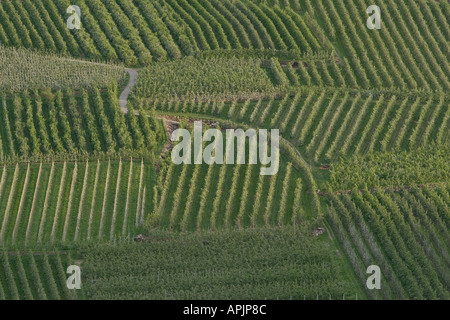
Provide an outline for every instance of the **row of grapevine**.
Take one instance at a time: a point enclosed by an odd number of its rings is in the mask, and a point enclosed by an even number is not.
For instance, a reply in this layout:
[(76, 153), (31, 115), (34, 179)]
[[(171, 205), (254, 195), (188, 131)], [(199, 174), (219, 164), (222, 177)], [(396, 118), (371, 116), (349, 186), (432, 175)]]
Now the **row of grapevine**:
[[(247, 228), (251, 226), (276, 225), (283, 225), (290, 224), (299, 213), (293, 211), (293, 198), (295, 197), (294, 188), (289, 188), (288, 179), (292, 181), (301, 177), (291, 164), (287, 166), (281, 165), (279, 173), (273, 176), (259, 176), (259, 165), (215, 165), (171, 165), (171, 171), (180, 179), (164, 181), (164, 190), (160, 196), (160, 204), (158, 210), (160, 218), (159, 226), (166, 229), (187, 231), (232, 228)], [(248, 203), (248, 199), (254, 199), (258, 206), (253, 206)], [(306, 203), (308, 197), (302, 197), (302, 206)], [(212, 196), (206, 197), (206, 189)], [(268, 191), (268, 197), (264, 196)], [(181, 202), (187, 205), (181, 206)]]
[(11, 97), (3, 94), (1, 98), (2, 107), (0, 111), (4, 125), (0, 133), (2, 160), (8, 159), (18, 155), (23, 157), (44, 155), (68, 152), (82, 154), (89, 152), (98, 153), (111, 153), (121, 150), (135, 150), (146, 155), (156, 146), (156, 137), (160, 134), (157, 123), (148, 117), (147, 113), (129, 116), (131, 122), (126, 120), (117, 102), (115, 89), (110, 88), (103, 94), (96, 87), (90, 95), (83, 89), (80, 96), (76, 96), (72, 90), (58, 91), (54, 94), (43, 91), (35, 91), (31, 93), (15, 94)]
[(230, 21), (235, 32), (241, 44), (236, 46), (236, 48), (249, 48), (253, 47), (258, 49), (265, 48), (274, 48), (273, 43), (261, 22), (252, 15), (246, 12), (247, 8), (240, 3), (238, 3), (234, 6), (228, 2), (224, 2), (213, 0), (212, 3), (215, 7), (226, 19)]
[(135, 28), (130, 18), (124, 13), (119, 5), (115, 2), (111, 1), (107, 1), (105, 5), (116, 23), (119, 32), (121, 32), (125, 39), (129, 41), (131, 49), (135, 51), (138, 60), (140, 65), (148, 65), (152, 60), (152, 56), (151, 52), (148, 48), (143, 42), (140, 35), (146, 30), (139, 31)]
[[(449, 116), (449, 109), (445, 107), (448, 103), (448, 97), (442, 94), (430, 95), (401, 94), (396, 92), (357, 92), (345, 89), (322, 89), (316, 88), (311, 90), (298, 90), (295, 95), (283, 95), (280, 100), (263, 100), (225, 103), (219, 112), (212, 110), (212, 104), (207, 104), (202, 108), (197, 108), (192, 104), (187, 104), (186, 108), (189, 112), (210, 115), (243, 123), (262, 128), (277, 128), (307, 156), (308, 160), (317, 163), (338, 159), (340, 155), (348, 155), (355, 154), (362, 155), (375, 151), (413, 150), (419, 147), (435, 142), (441, 145), (445, 142), (449, 134), (448, 120)], [(158, 104), (154, 107), (163, 112), (170, 109), (166, 104)]]
[[(140, 38), (137, 39), (138, 43), (139, 53), (130, 48), (131, 44), (130, 41), (124, 38), (119, 29), (124, 27), (124, 24), (118, 25), (115, 24), (110, 12), (101, 1), (96, 0), (92, 1), (84, 1), (91, 12), (96, 22), (104, 33), (114, 48), (120, 60), (129, 65), (135, 65), (138, 61), (137, 56), (140, 56), (146, 50), (142, 48), (142, 44)], [(148, 57), (144, 57), (142, 61), (148, 63)], [(125, 20), (129, 26), (129, 20)]]
[[(366, 190), (362, 192), (356, 190), (350, 195), (346, 194), (338, 196), (332, 193), (328, 196), (329, 202), (329, 208), (328, 219), (335, 233), (342, 242), (354, 268), (358, 268), (373, 264), (379, 265), (382, 269), (382, 275), (387, 278), (380, 294), (385, 298), (448, 299), (448, 289), (448, 244), (444, 243), (436, 234), (445, 239), (449, 237), (448, 226), (444, 226), (443, 219), (446, 213), (437, 211), (437, 206), (442, 206), (443, 202), (436, 190), (428, 188), (420, 189), (414, 186), (409, 190), (404, 189), (389, 192), (379, 189), (373, 192)], [(447, 189), (442, 184), (438, 189)], [(355, 270), (357, 274), (362, 270)], [(380, 250), (382, 244), (384, 250)]]
[[(176, 60), (183, 55), (192, 55), (197, 48), (202, 50), (251, 48), (288, 50), (298, 52), (318, 52), (324, 48), (317, 39), (317, 32), (312, 32), (309, 24), (303, 21), (303, 17), (290, 7), (272, 7), (262, 3), (257, 4), (245, 1), (210, 1), (198, 0), (191, 2), (186, 1), (152, 2), (122, 0), (118, 3), (111, 1), (95, 1), (77, 0), (71, 3), (67, 0), (59, 0), (55, 2), (49, 0), (3, 2), (0, 5), (0, 38), (3, 44), (17, 47), (34, 48), (72, 56), (123, 62), (128, 65), (148, 65), (152, 60), (163, 61), (168, 57)], [(68, 16), (66, 10), (71, 5), (78, 5), (82, 13), (82, 28), (72, 33), (66, 26), (65, 22)]]
[(69, 290), (66, 285), (67, 277), (66, 270), (68, 266), (73, 264), (73, 260), (70, 252), (38, 252), (2, 251), (0, 254), (0, 300), (46, 300), (75, 299), (82, 298), (83, 294), (77, 293), (77, 290)]
[(32, 246), (37, 243), (77, 242), (92, 239), (113, 239), (119, 236), (129, 236), (135, 228), (134, 215), (129, 213), (139, 210), (139, 214), (146, 213), (153, 200), (152, 188), (147, 185), (152, 178), (148, 176), (147, 161), (123, 160), (118, 161), (75, 163), (46, 163), (22, 165), (12, 167), (4, 166), (1, 174), (0, 189), (1, 226), (0, 241), (2, 245), (13, 244)]
[[(436, 5), (429, 3), (412, 4), (390, 1), (381, 3), (380, 7), (384, 14), (385, 32), (371, 32), (365, 25), (366, 18), (365, 12), (370, 3), (360, 2), (348, 5), (341, 1), (333, 1), (327, 0), (315, 2), (313, 10), (320, 18), (323, 28), (332, 41), (342, 41), (344, 50), (343, 55), (348, 58), (349, 66), (356, 77), (358, 86), (365, 88), (378, 87), (429, 90), (435, 89), (444, 90), (448, 89), (449, 72), (448, 63), (441, 63), (447, 60), (448, 51), (442, 31), (437, 27), (435, 22), (437, 17), (442, 17), (442, 13), (430, 9)], [(413, 28), (407, 28), (410, 24)], [(405, 48), (413, 48), (406, 51)], [(443, 8), (447, 4), (442, 4)]]
[[(155, 16), (155, 10), (151, 4), (143, 5), (141, 0), (138, 3), (139, 8), (134, 5), (131, 1), (123, 0), (119, 2), (125, 14), (126, 14), (132, 22), (138, 33), (136, 37), (141, 36), (142, 41), (149, 50), (153, 59), (157, 61), (162, 61), (166, 59), (168, 54), (171, 58), (176, 59), (180, 57), (181, 53), (177, 45), (175, 44), (169, 31), (157, 14)], [(158, 38), (158, 34), (161, 38), (161, 42)], [(121, 10), (117, 8), (118, 13)]]

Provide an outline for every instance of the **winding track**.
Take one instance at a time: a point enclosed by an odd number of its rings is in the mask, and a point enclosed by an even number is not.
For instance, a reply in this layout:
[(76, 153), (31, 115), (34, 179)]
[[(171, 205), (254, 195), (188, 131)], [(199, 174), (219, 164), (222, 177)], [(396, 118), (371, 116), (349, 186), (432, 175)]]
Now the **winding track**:
[[(128, 104), (128, 97), (130, 93), (132, 88), (135, 84), (138, 76), (138, 72), (133, 69), (127, 68), (125, 69), (129, 74), (130, 76), (129, 81), (127, 85), (123, 91), (121, 93), (119, 97), (119, 102), (121, 110), (124, 114), (128, 114), (127, 102)], [(179, 122), (173, 121), (160, 116), (158, 118), (163, 120), (165, 129), (166, 127), (166, 122), (172, 123), (179, 124)], [(138, 110), (134, 110), (135, 115), (139, 115), (139, 111)]]
[(136, 70), (128, 68), (125, 69), (129, 73), (130, 77), (129, 81), (123, 92), (121, 93), (119, 98), (119, 102), (121, 109), (122, 112), (126, 114), (128, 113), (127, 103), (128, 101), (128, 97), (130, 93), (132, 88), (136, 82), (138, 74)]
[[(130, 77), (129, 81), (127, 85), (120, 95), (119, 98), (119, 102), (122, 112), (126, 114), (128, 113), (127, 103), (128, 101), (128, 97), (130, 93), (132, 88), (135, 84), (137, 79), (138, 73), (136, 70), (129, 68), (125, 68), (125, 70), (129, 73)], [(71, 61), (81, 63), (96, 65), (111, 67), (111, 65), (99, 62), (83, 60), (71, 58), (61, 58), (62, 60), (67, 61)]]

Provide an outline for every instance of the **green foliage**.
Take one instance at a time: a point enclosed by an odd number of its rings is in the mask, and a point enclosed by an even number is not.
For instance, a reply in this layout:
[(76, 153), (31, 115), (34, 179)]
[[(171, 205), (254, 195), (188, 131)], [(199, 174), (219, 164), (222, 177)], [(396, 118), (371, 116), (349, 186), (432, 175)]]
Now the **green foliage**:
[(366, 280), (366, 275), (362, 273), (362, 266), (376, 263), (382, 270), (382, 286), (380, 291), (375, 293), (367, 290), (368, 294), (374, 298), (378, 297), (400, 299), (448, 299), (448, 265), (449, 260), (448, 249), (449, 230), (444, 221), (446, 213), (437, 209), (443, 203), (437, 194), (441, 192), (447, 193), (449, 186), (439, 185), (431, 188), (424, 187), (420, 189), (414, 186), (409, 189), (401, 188), (386, 190), (378, 189), (374, 191), (354, 191), (351, 195), (345, 194), (338, 195), (331, 193), (327, 196), (329, 207), (327, 218), (350, 259), (352, 264), (361, 280)]
[(432, 145), (416, 149), (409, 152), (396, 152), (372, 153), (362, 157), (358, 156), (354, 156), (348, 159), (343, 159), (333, 165), (331, 172), (330, 185), (333, 190), (342, 190), (351, 189), (355, 187), (362, 188), (366, 186), (373, 187), (378, 187), (403, 186), (408, 185), (450, 181), (450, 177), (448, 167), (448, 161), (450, 154), (450, 144), (439, 146)]
[(162, 233), (150, 234), (147, 242), (117, 246), (98, 246), (86, 251), (83, 257), (83, 271), (86, 278), (84, 290), (90, 299), (236, 299), (312, 299), (347, 298), (354, 297), (350, 284), (344, 276), (340, 259), (333, 251), (328, 242), (312, 237), (307, 227), (295, 229), (291, 228), (262, 229), (176, 236)]
[(13, 252), (3, 251), (0, 252), (0, 259), (1, 263), (0, 274), (2, 281), (0, 281), (0, 300), (7, 300), (17, 299), (24, 300), (69, 300), (82, 298), (82, 294), (77, 290), (68, 290), (66, 284), (67, 278), (66, 269), (68, 265), (73, 264), (73, 258), (70, 251), (58, 252), (44, 250), (35, 252), (23, 252), (18, 250)]
[[(448, 174), (450, 112), (448, 48), (450, 7), (447, 1), (381, 1), (382, 30), (370, 30), (364, 26), (370, 1), (318, 0), (17, 0), (0, 2), (0, 247), (0, 299), (71, 299), (79, 297), (123, 299), (318, 299), (353, 298), (356, 292), (373, 299), (449, 299), (450, 230)], [(281, 170), (274, 176), (259, 176), (260, 165), (172, 165), (167, 134), (176, 127), (189, 128), (195, 118), (209, 118), (224, 128), (280, 128)], [(77, 293), (65, 287), (65, 266), (75, 263), (68, 251), (49, 252), (39, 246), (48, 242), (62, 248), (83, 245), (83, 290)], [(117, 98), (127, 76), (122, 64), (140, 71), (126, 113)], [(382, 272), (382, 290), (364, 290), (367, 265), (380, 265)], [(82, 8), (81, 29), (71, 30), (66, 27), (67, 7), (73, 4)], [(332, 244), (327, 236), (311, 237), (311, 228), (331, 227)], [(142, 232), (149, 232), (146, 243), (131, 243), (132, 237)], [(24, 253), (24, 247), (43, 251)]]
[(162, 101), (170, 99), (189, 100), (193, 99), (203, 101), (210, 99), (225, 100), (248, 98), (256, 98), (277, 92), (277, 88), (272, 85), (270, 80), (264, 69), (260, 67), (260, 61), (256, 59), (222, 58), (209, 58), (202, 60), (188, 57), (180, 60), (154, 64), (144, 69), (140, 74), (132, 94), (134, 98), (146, 98), (152, 101), (156, 99)]
[(98, 88), (94, 88), (91, 95), (85, 90), (81, 90), (80, 94), (76, 96), (72, 90), (60, 91), (53, 91), (48, 88), (44, 90), (35, 90), (21, 94), (16, 93), (1, 95), (1, 104), (0, 112), (3, 116), (3, 127), (0, 131), (0, 161), (17, 161), (17, 157), (24, 159), (31, 157), (53, 156), (69, 154), (82, 156), (92, 154), (108, 153), (112, 155), (117, 152), (132, 153), (148, 156), (154, 152), (161, 134), (153, 114), (149, 115), (141, 109), (143, 116), (139, 115), (128, 121), (120, 108), (117, 98), (117, 89), (109, 87), (103, 94)]
[(46, 55), (29, 51), (24, 49), (8, 48), (0, 45), (0, 91), (12, 91), (16, 92), (28, 89), (42, 89), (48, 87), (55, 89), (60, 89), (68, 87), (75, 89), (82, 88), (91, 88), (97, 86), (105, 86), (109, 84), (113, 81), (120, 82), (124, 79), (126, 74), (125, 70), (121, 67), (109, 64), (91, 63), (68, 59), (54, 55)]
[[(5, 246), (11, 245), (33, 247), (40, 243), (61, 243), (70, 244), (93, 240), (100, 241), (111, 240), (134, 233), (136, 229), (135, 222), (138, 207), (147, 214), (152, 208), (153, 195), (151, 191), (143, 197), (139, 195), (141, 189), (153, 190), (154, 173), (152, 163), (147, 160), (111, 160), (110, 169), (106, 170), (108, 162), (95, 160), (83, 162), (45, 163), (4, 167), (1, 170), (0, 207), (5, 214), (0, 217), (1, 222), (0, 245)], [(102, 236), (97, 237), (97, 230), (103, 229)], [(17, 181), (10, 185), (4, 185), (5, 181)], [(142, 174), (142, 185), (136, 182)], [(99, 189), (112, 191), (99, 193)], [(20, 198), (20, 202), (12, 200)], [(100, 215), (104, 210), (105, 216)]]

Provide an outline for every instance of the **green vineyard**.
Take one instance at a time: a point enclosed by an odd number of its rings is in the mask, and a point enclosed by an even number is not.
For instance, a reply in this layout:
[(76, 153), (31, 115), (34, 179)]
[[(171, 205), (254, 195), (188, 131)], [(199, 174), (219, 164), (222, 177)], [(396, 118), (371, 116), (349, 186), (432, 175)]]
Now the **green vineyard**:
[[(390, 191), (378, 190), (372, 193), (367, 191), (341, 195), (329, 194), (329, 200), (328, 219), (334, 233), (349, 257), (355, 270), (363, 270), (362, 265), (370, 265), (375, 262), (383, 268), (386, 285), (378, 292), (368, 291), (375, 297), (389, 299), (395, 297), (401, 299), (449, 299), (449, 287), (449, 236), (450, 218), (448, 204), (449, 187), (442, 185), (436, 188), (421, 188), (413, 187), (409, 189), (403, 188), (397, 191)], [(358, 277), (365, 278), (364, 274), (360, 273)]]
[(448, 182), (450, 178), (447, 162), (450, 144), (439, 146), (433, 145), (416, 149), (412, 151), (375, 153), (369, 154), (362, 157), (355, 156), (335, 163), (331, 171), (330, 183), (332, 190), (342, 190), (356, 188), (397, 187), (438, 183), (444, 183)]
[[(237, 55), (244, 49), (268, 50), (267, 54), (278, 51), (291, 52), (290, 58), (313, 52), (336, 52), (339, 61), (314, 63), (303, 80), (318, 84), (331, 85), (339, 79), (347, 79), (348, 85), (365, 88), (380, 87), (411, 89), (449, 89), (448, 38), (449, 27), (445, 15), (448, 11), (448, 4), (422, 0), (412, 4), (402, 1), (379, 1), (380, 8), (384, 13), (386, 28), (373, 36), (367, 28), (356, 27), (365, 21), (349, 18), (370, 5), (364, 1), (349, 3), (344, 0), (335, 1), (325, 0), (312, 4), (298, 0), (295, 5), (288, 2), (272, 6), (260, 1), (221, 1), (217, 0), (171, 1), (122, 0), (117, 2), (96, 0), (92, 1), (45, 0), (1, 1), (0, 13), (1, 19), (0, 42), (10, 46), (47, 50), (64, 55), (123, 62), (127, 65), (146, 65), (153, 61), (163, 61), (167, 59), (177, 59), (184, 55), (190, 55), (197, 51), (236, 50)], [(70, 4), (79, 6), (83, 13), (84, 28), (80, 32), (72, 33), (65, 27), (64, 14)], [(343, 34), (336, 30), (347, 30)], [(405, 24), (412, 25), (411, 31)]]
[[(142, 300), (259, 300), (450, 300), (450, 169), (450, 2), (429, 0), (316, 0), (0, 0), (0, 300), (119, 299)], [(242, 141), (269, 145), (235, 147), (233, 136), (232, 161), (244, 152), (243, 163), (215, 162), (174, 161), (176, 156), (192, 160), (199, 148), (209, 148), (211, 158), (218, 155), (219, 138), (239, 129), (247, 132)], [(262, 175), (266, 153), (279, 152), (276, 174)], [(81, 289), (68, 289), (68, 267), (77, 265), (81, 271)], [(372, 290), (368, 281), (373, 266), (378, 279), (381, 288)], [(253, 132), (269, 131), (268, 139), (253, 139)], [(178, 147), (184, 135), (191, 137), (184, 150)], [(258, 150), (257, 162), (250, 162), (250, 152)], [(196, 133), (203, 136), (197, 146)], [(200, 120), (202, 132), (195, 131)]]
[(375, 152), (410, 150), (433, 143), (442, 145), (448, 142), (450, 131), (450, 121), (449, 97), (443, 95), (435, 97), (427, 95), (421, 96), (399, 96), (387, 93), (371, 94), (367, 92), (356, 92), (352, 90), (314, 89), (306, 91), (300, 90), (293, 94), (287, 94), (278, 99), (248, 99), (243, 102), (180, 102), (173, 100), (168, 104), (158, 103), (155, 109), (162, 113), (176, 114), (185, 112), (202, 116), (234, 121), (262, 128), (279, 128), (283, 137), (296, 146), (311, 163), (318, 163), (338, 160), (340, 156), (359, 155)]
[(1, 265), (0, 263), (2, 277), (0, 280), (0, 299), (15, 300), (19, 299), (24, 300), (71, 300), (83, 298), (76, 291), (70, 290), (65, 286), (66, 278), (66, 266), (72, 263), (73, 256), (66, 252), (62, 253), (58, 252), (36, 252), (24, 253), (17, 251), (6, 254), (2, 252), (0, 255)]
[(175, 61), (165, 62), (146, 68), (140, 73), (138, 81), (133, 89), (133, 97), (145, 97), (152, 101), (163, 101), (170, 97), (175, 101), (187, 101), (226, 100), (252, 98), (271, 95), (287, 90), (282, 86), (271, 82), (269, 73), (260, 67), (261, 63), (260, 59), (217, 58), (207, 58), (203, 61), (190, 57)]
[(118, 237), (129, 237), (143, 221), (146, 208), (151, 207), (153, 198), (152, 194), (151, 181), (155, 179), (149, 168), (152, 164), (141, 161), (126, 159), (118, 161), (100, 161), (28, 164), (2, 168), (0, 187), (0, 219), (1, 223), (0, 246), (10, 245), (15, 246), (23, 245), (32, 246), (36, 244), (75, 243), (93, 239), (104, 240), (114, 239)]
[[(226, 229), (231, 228), (244, 228), (261, 226), (282, 225), (297, 223), (306, 218), (306, 213), (302, 213), (302, 204), (309, 201), (308, 197), (302, 198), (302, 180), (291, 163), (282, 166), (276, 176), (259, 176), (260, 168), (256, 165), (210, 165), (192, 165), (172, 166), (168, 174), (178, 176), (179, 180), (174, 184), (164, 186), (163, 195), (158, 208), (161, 221), (161, 227), (176, 230), (186, 231)], [(228, 185), (229, 190), (217, 192)], [(215, 197), (208, 196), (209, 193), (214, 193)], [(251, 204), (246, 200), (252, 199)], [(303, 204), (309, 207), (311, 204)], [(263, 198), (264, 194), (268, 196)]]
[(35, 53), (31, 53), (27, 50), (4, 47), (0, 44), (0, 91), (7, 91), (20, 92), (29, 89), (41, 89), (50, 88), (55, 89), (74, 88), (91, 88), (108, 86), (112, 81), (123, 82), (126, 75), (124, 68), (110, 64), (105, 64), (65, 58), (55, 55), (46, 55)]
[(95, 88), (91, 91), (83, 90), (76, 92), (69, 90), (52, 92), (48, 90), (40, 91), (36, 90), (19, 94), (8, 95), (4, 94), (0, 97), (2, 105), (0, 114), (4, 122), (0, 132), (0, 159), (13, 161), (18, 158), (34, 157), (38, 159), (49, 155), (63, 155), (72, 154), (82, 156), (92, 154), (114, 154), (118, 152), (125, 152), (145, 153), (156, 147), (156, 141), (157, 135), (162, 136), (161, 128), (156, 119), (147, 116), (144, 111), (137, 115), (131, 112), (125, 115), (120, 111), (119, 104), (115, 97), (118, 89), (110, 86), (106, 91)]
[[(34, 1), (1, 1), (0, 14), (2, 18), (0, 33), (0, 41), (6, 45), (52, 51), (63, 55), (122, 62), (129, 66), (140, 65), (147, 65), (153, 61), (161, 62), (170, 59), (177, 59), (184, 55), (189, 55), (200, 50), (238, 50), (247, 49), (292, 51), (295, 55), (302, 52), (316, 52), (325, 49), (320, 44), (318, 37), (311, 29), (319, 29), (315, 23), (311, 28), (303, 19), (301, 15), (293, 10), (285, 11), (274, 9), (266, 5), (249, 2), (194, 0), (196, 1), (156, 1), (152, 2), (144, 0), (132, 1), (126, 0), (114, 1), (56, 0), (58, 1), (40, 0)], [(77, 5), (83, 13), (83, 22), (85, 26), (80, 33), (71, 33), (65, 26), (64, 16), (69, 5)]]
[[(91, 299), (130, 299), (134, 300), (161, 299), (207, 299), (212, 296), (222, 299), (343, 299), (356, 299), (359, 292), (351, 292), (351, 281), (344, 276), (342, 259), (331, 253), (331, 248), (325, 243), (313, 238), (302, 230), (289, 227), (274, 229), (221, 232), (209, 234), (182, 236), (175, 239), (168, 239), (156, 234), (153, 242), (134, 245), (124, 245), (119, 250), (107, 245), (90, 250), (86, 256), (85, 269)], [(190, 252), (185, 251), (186, 246), (193, 248)], [(132, 273), (128, 271), (132, 260)], [(217, 251), (223, 253), (217, 257)], [(326, 293), (321, 288), (327, 288)], [(150, 269), (154, 275), (149, 274)]]

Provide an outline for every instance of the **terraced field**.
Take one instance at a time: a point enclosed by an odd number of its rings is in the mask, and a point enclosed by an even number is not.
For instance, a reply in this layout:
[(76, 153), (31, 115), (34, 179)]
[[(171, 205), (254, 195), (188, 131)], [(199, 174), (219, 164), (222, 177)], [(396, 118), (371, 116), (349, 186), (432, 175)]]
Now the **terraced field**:
[(63, 91), (35, 91), (9, 95), (5, 94), (0, 95), (1, 102), (0, 115), (5, 123), (0, 130), (0, 159), (14, 161), (20, 157), (24, 158), (31, 157), (39, 160), (45, 155), (62, 155), (61, 158), (68, 154), (74, 154), (74, 159), (79, 156), (106, 154), (112, 155), (117, 152), (129, 153), (134, 151), (141, 154), (156, 147), (156, 138), (164, 135), (160, 124), (153, 118), (147, 117), (145, 110), (137, 115), (131, 112), (125, 115), (121, 112), (117, 98), (117, 87), (112, 86), (102, 93), (97, 87), (91, 91), (83, 90), (76, 92), (70, 89)]
[[(302, 228), (287, 227), (283, 228), (221, 232), (183, 235), (179, 236), (154, 234), (150, 242), (131, 245), (126, 244), (119, 248), (105, 245), (94, 248), (85, 255), (86, 261), (82, 264), (87, 278), (89, 299), (130, 299), (134, 300), (193, 299), (207, 299), (213, 295), (219, 299), (247, 299), (251, 298), (266, 299), (300, 300), (307, 299), (361, 299), (363, 292), (354, 291), (350, 280), (346, 275), (342, 258), (332, 253), (332, 248), (325, 242), (312, 237)], [(187, 252), (186, 247), (193, 248)]]
[[(260, 167), (256, 165), (210, 165), (190, 165), (174, 166), (169, 169), (171, 175), (178, 176), (179, 180), (165, 186), (164, 193), (158, 208), (161, 218), (160, 227), (184, 231), (227, 229), (236, 227), (241, 228), (299, 223), (306, 218), (306, 213), (302, 211), (303, 206), (309, 207), (309, 197), (303, 198), (303, 187), (302, 180), (291, 162), (282, 165), (277, 176), (259, 176)], [(217, 192), (228, 185), (226, 192)], [(215, 194), (214, 198), (209, 194)], [(250, 198), (253, 202), (247, 202)]]
[[(40, 0), (34, 1), (2, 1), (0, 9), (1, 20), (0, 41), (8, 45), (29, 48), (44, 49), (66, 55), (80, 56), (92, 59), (100, 59), (123, 62), (128, 66), (146, 65), (153, 61), (163, 61), (167, 59), (177, 59), (184, 55), (189, 55), (200, 50), (235, 50), (250, 49), (291, 51), (296, 53), (305, 52), (313, 52), (324, 50), (316, 35), (298, 13), (293, 10), (286, 11), (276, 10), (266, 5), (237, 1), (207, 1), (203, 0), (187, 1), (148, 1), (144, 0), (130, 1), (126, 0), (114, 1), (56, 0), (58, 1)], [(72, 33), (65, 27), (64, 16), (69, 5), (78, 5), (83, 13), (83, 22), (85, 26), (80, 32)], [(318, 27), (315, 23), (312, 28), (318, 31)]]
[(340, 156), (359, 155), (375, 152), (409, 150), (434, 143), (441, 145), (448, 142), (450, 130), (450, 118), (449, 99), (447, 95), (405, 95), (386, 92), (373, 93), (341, 89), (325, 89), (299, 90), (294, 94), (286, 94), (280, 99), (272, 99), (246, 100), (242, 102), (212, 102), (188, 103), (172, 102), (168, 104), (157, 103), (156, 107), (159, 112), (175, 114), (186, 112), (207, 117), (231, 120), (237, 123), (243, 123), (262, 128), (279, 128), (283, 137), (299, 148), (303, 155), (312, 163), (320, 164), (338, 160)]
[(83, 298), (77, 291), (69, 290), (66, 286), (66, 266), (73, 261), (73, 257), (66, 252), (62, 253), (56, 252), (36, 252), (24, 253), (18, 251), (7, 253), (0, 252), (0, 300), (61, 300), (59, 299), (69, 300)]
[[(0, 299), (449, 299), (449, 234), (450, 80), (450, 5), (448, 1), (376, 0), (381, 16), (381, 29), (367, 28), (369, 0), (154, 0), (0, 0)], [(205, 129), (280, 129), (280, 168), (274, 176), (259, 175), (262, 164), (176, 164), (171, 160), (175, 142), (169, 140), (174, 129), (192, 129), (192, 122), (202, 120)], [(67, 266), (74, 264), (81, 265), (83, 288), (72, 291), (65, 286)], [(370, 264), (381, 267), (381, 290), (370, 290), (366, 284)], [(80, 28), (70, 29), (66, 21), (77, 17), (73, 5), (80, 9)]]
[[(366, 17), (350, 19), (370, 6), (368, 2), (348, 3), (344, 0), (335, 1), (325, 0), (311, 4), (305, 1), (284, 2), (271, 6), (261, 1), (207, 1), (203, 0), (187, 1), (148, 1), (144, 0), (96, 1), (40, 0), (26, 1), (2, 1), (0, 9), (1, 21), (0, 42), (10, 46), (44, 49), (62, 54), (89, 58), (123, 62), (127, 65), (146, 65), (153, 61), (173, 59), (199, 51), (208, 51), (235, 50), (238, 55), (244, 49), (264, 50), (270, 56), (277, 55), (276, 51), (289, 52), (290, 59), (308, 54), (323, 52), (336, 52), (335, 61), (322, 61), (311, 64), (307, 73), (303, 72), (302, 80), (317, 85), (333, 85), (337, 82), (352, 87), (356, 86), (364, 88), (382, 87), (408, 89), (449, 89), (448, 44), (448, 24), (444, 15), (448, 12), (448, 3), (436, 3), (422, 0), (412, 4), (402, 1), (381, 1), (380, 5), (387, 26), (377, 33), (359, 25), (365, 23)], [(78, 5), (83, 13), (85, 27), (72, 34), (65, 26), (64, 15), (70, 4)], [(405, 25), (412, 25), (411, 30)]]
[[(361, 192), (357, 191), (350, 194), (337, 195), (330, 193), (329, 198), (328, 219), (333, 231), (349, 258), (355, 270), (364, 270), (362, 266), (376, 264), (385, 271), (383, 273), (385, 286), (379, 291), (368, 291), (372, 296), (385, 299), (397, 298), (402, 299), (449, 299), (448, 287), (450, 282), (448, 276), (449, 266), (449, 228), (450, 218), (448, 204), (448, 195), (449, 189), (447, 185), (441, 185), (435, 188), (418, 188), (414, 186), (410, 189), (403, 188), (397, 191), (390, 191), (378, 190), (372, 193), (367, 191)], [(364, 280), (366, 275), (361, 272), (358, 276)]]
[(77, 243), (89, 240), (112, 240), (131, 236), (142, 223), (145, 211), (152, 207), (152, 182), (155, 178), (150, 170), (151, 164), (145, 160), (127, 160), (48, 163), (8, 166), (2, 168), (0, 187), (0, 219), (1, 223), (0, 242), (1, 246), (23, 246), (32, 247), (38, 244)]

